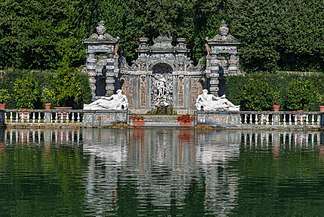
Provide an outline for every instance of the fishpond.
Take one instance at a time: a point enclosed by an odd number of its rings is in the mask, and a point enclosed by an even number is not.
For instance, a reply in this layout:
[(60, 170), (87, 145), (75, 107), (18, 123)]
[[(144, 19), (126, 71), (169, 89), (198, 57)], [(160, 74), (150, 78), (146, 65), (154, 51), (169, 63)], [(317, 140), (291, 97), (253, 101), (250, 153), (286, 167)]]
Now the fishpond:
[(141, 216), (160, 217), (179, 216), (231, 216), (235, 217), (272, 216), (295, 216), (312, 217), (324, 215), (324, 132), (289, 131), (200, 131), (192, 129), (159, 128), (145, 129), (59, 129), (55, 130), (7, 129), (0, 129), (0, 216), (34, 217), (67, 216), (113, 216), (124, 217)]

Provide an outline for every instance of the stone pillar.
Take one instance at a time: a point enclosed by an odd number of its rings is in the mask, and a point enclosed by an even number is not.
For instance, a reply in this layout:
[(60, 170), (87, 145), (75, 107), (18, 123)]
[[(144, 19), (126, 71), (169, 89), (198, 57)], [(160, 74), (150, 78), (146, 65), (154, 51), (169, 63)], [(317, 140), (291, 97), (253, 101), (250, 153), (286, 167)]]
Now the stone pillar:
[(115, 86), (115, 79), (118, 75), (119, 71), (118, 64), (118, 44), (119, 38), (114, 38), (106, 32), (106, 29), (102, 20), (96, 28), (96, 33), (92, 34), (85, 42), (87, 46), (87, 55), (86, 69), (89, 77), (90, 85), (92, 93), (92, 99), (95, 100), (96, 96), (96, 80), (97, 76), (101, 76), (106, 75), (105, 79), (106, 81), (105, 91), (107, 96), (111, 96), (114, 92)]
[(95, 54), (89, 52), (93, 51), (88, 49), (88, 55), (86, 64), (86, 68), (89, 79), (90, 86), (91, 90), (92, 98), (94, 101), (96, 94), (96, 61)]
[(215, 57), (209, 56), (207, 56), (207, 63), (206, 72), (207, 78), (211, 79), (210, 80), (210, 84), (209, 89), (210, 93), (216, 96), (218, 96), (219, 86), (219, 70), (220, 70), (219, 66), (218, 61)]
[(241, 74), (239, 66), (239, 59), (237, 46), (241, 43), (236, 39), (229, 33), (229, 29), (224, 21), (219, 29), (219, 33), (214, 38), (210, 39), (206, 38), (207, 59), (206, 66), (206, 75), (210, 80), (210, 93), (215, 94), (213, 95), (218, 95), (219, 87), (219, 76), (237, 75)]

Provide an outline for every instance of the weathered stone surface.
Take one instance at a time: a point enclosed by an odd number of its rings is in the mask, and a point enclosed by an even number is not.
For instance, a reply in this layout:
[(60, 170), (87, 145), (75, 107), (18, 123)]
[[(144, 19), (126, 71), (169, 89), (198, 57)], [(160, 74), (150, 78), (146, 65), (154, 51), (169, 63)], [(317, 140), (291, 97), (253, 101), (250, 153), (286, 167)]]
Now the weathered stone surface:
[(83, 117), (83, 121), (82, 125), (85, 127), (108, 127), (114, 125), (112, 124), (121, 123), (127, 123), (127, 120), (128, 116), (126, 111), (118, 111), (120, 112), (112, 111), (94, 111), (92, 112), (85, 112)]
[(215, 113), (211, 112), (202, 112), (197, 114), (197, 124), (201, 124), (215, 127), (228, 128), (240, 128), (242, 127), (241, 122), (241, 118), (239, 114), (224, 112), (219, 112)]
[[(208, 52), (209, 59), (206, 66), (207, 70), (216, 70), (217, 73), (222, 72), (224, 76), (229, 75), (236, 75), (241, 74), (239, 63), (239, 59), (237, 47), (241, 44), (239, 41), (229, 33), (229, 29), (226, 23), (223, 21), (221, 26), (219, 29), (219, 33), (214, 38), (210, 39), (206, 38), (207, 43), (206, 45)], [(218, 79), (211, 76), (211, 80), (215, 80)], [(217, 66), (220, 69), (216, 69)]]
[[(238, 51), (237, 47), (240, 43), (229, 33), (229, 29), (224, 22), (220, 28), (218, 35), (211, 39), (207, 39), (206, 50), (207, 52), (206, 61), (201, 60), (195, 66), (190, 58), (190, 51), (187, 47), (185, 38), (179, 38), (173, 43), (172, 38), (165, 36), (159, 36), (153, 40), (153, 45), (149, 45), (149, 39), (144, 37), (139, 39), (139, 46), (137, 50), (138, 57), (133, 63), (129, 65), (123, 56), (118, 56), (118, 43), (119, 39), (113, 37), (107, 33), (103, 22), (99, 22), (96, 33), (92, 34), (85, 42), (88, 48), (87, 68), (93, 99), (99, 98), (96, 94), (105, 93), (106, 96), (112, 95), (116, 89), (122, 89), (126, 96), (129, 102), (129, 108), (132, 112), (149, 111), (158, 107), (172, 107), (177, 111), (182, 113), (186, 111), (189, 113), (195, 109), (195, 101), (202, 89), (207, 88), (213, 94), (218, 96), (220, 82), (219, 81), (223, 75), (235, 75), (240, 74)], [(104, 91), (97, 91), (97, 88), (102, 87), (102, 82), (97, 84), (98, 78), (105, 81)]]

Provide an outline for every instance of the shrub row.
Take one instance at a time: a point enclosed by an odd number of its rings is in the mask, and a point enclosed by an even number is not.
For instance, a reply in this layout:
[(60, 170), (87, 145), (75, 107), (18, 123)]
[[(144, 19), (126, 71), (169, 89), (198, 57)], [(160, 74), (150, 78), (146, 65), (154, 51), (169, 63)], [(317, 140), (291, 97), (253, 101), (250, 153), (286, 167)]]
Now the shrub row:
[(271, 110), (273, 104), (278, 103), (280, 104), (282, 110), (291, 111), (301, 110), (310, 111), (317, 111), (320, 104), (324, 104), (324, 74), (309, 75), (311, 76), (294, 75), (283, 73), (252, 73), (244, 76), (232, 77), (226, 77), (226, 95), (232, 102), (241, 106), (241, 110), (247, 110), (264, 111)]
[(9, 70), (4, 73), (5, 74), (0, 80), (0, 102), (8, 103), (7, 104), (9, 108), (42, 108), (44, 103), (52, 103), (53, 106), (70, 106), (74, 108), (82, 108), (83, 104), (91, 100), (91, 93), (88, 79), (86, 74), (82, 73), (80, 69), (64, 67), (62, 67), (55, 70), (40, 71), (22, 70)]

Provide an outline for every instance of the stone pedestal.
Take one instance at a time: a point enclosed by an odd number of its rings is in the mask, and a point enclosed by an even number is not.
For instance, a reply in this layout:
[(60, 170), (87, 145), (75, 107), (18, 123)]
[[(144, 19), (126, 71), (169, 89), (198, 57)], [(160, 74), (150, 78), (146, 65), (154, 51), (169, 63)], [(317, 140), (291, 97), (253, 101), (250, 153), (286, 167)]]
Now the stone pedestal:
[(115, 124), (120, 123), (124, 123), (126, 124), (128, 120), (128, 116), (127, 111), (94, 111), (92, 112), (88, 111), (90, 112), (85, 112), (83, 117), (83, 121), (82, 125), (85, 127), (109, 127)]
[(241, 118), (240, 114), (229, 112), (200, 112), (198, 113), (197, 114), (197, 124), (207, 125), (210, 126), (224, 128), (239, 128), (241, 125)]

